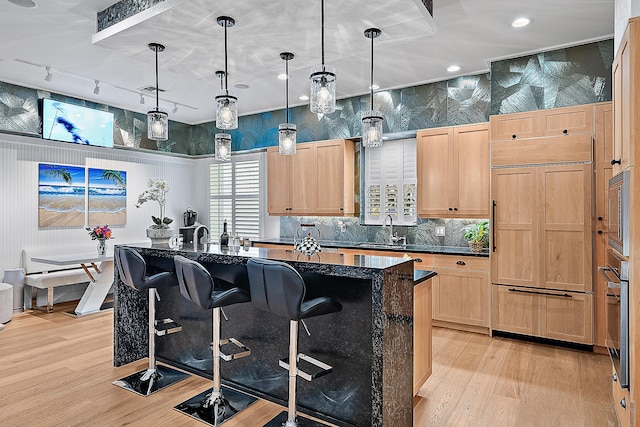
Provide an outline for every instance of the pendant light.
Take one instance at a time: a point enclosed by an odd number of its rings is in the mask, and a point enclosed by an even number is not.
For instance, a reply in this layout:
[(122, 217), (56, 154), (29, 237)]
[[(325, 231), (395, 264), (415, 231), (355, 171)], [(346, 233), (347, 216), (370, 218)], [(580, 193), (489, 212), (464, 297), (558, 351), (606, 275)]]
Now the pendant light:
[(224, 79), (225, 83), (224, 87), (215, 98), (216, 100), (216, 128), (226, 130), (235, 129), (238, 127), (237, 104), (237, 97), (233, 96), (228, 89), (228, 65), (227, 42), (227, 29), (235, 26), (235, 19), (225, 16), (218, 16), (217, 21), (218, 25), (224, 27), (224, 46), (225, 62)]
[(373, 53), (374, 38), (376, 38), (381, 34), (381, 30), (377, 28), (370, 28), (365, 30), (364, 35), (371, 40), (371, 61), (370, 84), (370, 98), (371, 110), (366, 113), (362, 119), (362, 145), (366, 148), (371, 148), (380, 147), (383, 143), (382, 134), (383, 136), (383, 123), (384, 119), (379, 111), (374, 110), (373, 85), (374, 60)]
[(321, 34), (322, 42), (321, 46), (322, 50), (322, 64), (312, 68), (310, 78), (310, 111), (317, 114), (320, 119), (325, 114), (333, 113), (336, 108), (335, 90), (336, 90), (335, 84), (336, 76), (334, 67), (325, 64), (324, 43), (324, 0), (321, 0)]
[(284, 155), (294, 155), (296, 152), (296, 136), (297, 132), (296, 125), (289, 122), (289, 109), (288, 98), (289, 92), (288, 88), (289, 84), (289, 76), (288, 61), (294, 58), (294, 54), (289, 52), (280, 53), (281, 59), (285, 60), (285, 83), (286, 103), (285, 116), (286, 122), (279, 125), (279, 154)]
[[(231, 157), (231, 135), (226, 133), (217, 133), (214, 135), (215, 141), (215, 159), (219, 161), (229, 161)], [(220, 82), (221, 90), (223, 90), (223, 79), (226, 75), (225, 71), (216, 71), (216, 76), (220, 78)]]
[(158, 53), (165, 51), (165, 46), (157, 43), (150, 43), (148, 46), (155, 54), (156, 101), (156, 106), (149, 111), (147, 115), (148, 121), (147, 120), (148, 136), (149, 139), (159, 141), (164, 141), (168, 139), (168, 114), (159, 108), (159, 95), (158, 72)]

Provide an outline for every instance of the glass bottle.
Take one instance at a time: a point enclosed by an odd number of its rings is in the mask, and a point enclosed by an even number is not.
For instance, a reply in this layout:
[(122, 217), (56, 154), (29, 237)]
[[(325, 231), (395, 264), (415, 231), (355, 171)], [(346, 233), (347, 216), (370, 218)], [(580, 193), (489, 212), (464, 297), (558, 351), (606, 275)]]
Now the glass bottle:
[(220, 236), (220, 246), (225, 248), (228, 247), (229, 243), (229, 235), (227, 231), (227, 221), (225, 218), (223, 225), (223, 231), (221, 235)]

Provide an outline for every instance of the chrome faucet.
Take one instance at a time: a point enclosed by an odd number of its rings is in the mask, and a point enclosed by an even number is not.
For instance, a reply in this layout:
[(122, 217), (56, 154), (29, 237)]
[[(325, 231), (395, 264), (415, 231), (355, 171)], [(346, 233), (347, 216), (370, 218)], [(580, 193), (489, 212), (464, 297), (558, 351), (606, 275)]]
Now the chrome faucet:
[(389, 220), (389, 243), (393, 245), (393, 244), (397, 244), (398, 242), (402, 241), (401, 245), (406, 245), (406, 238), (405, 236), (399, 237), (397, 235), (397, 231), (395, 234), (393, 231), (393, 220), (391, 215), (387, 214), (383, 223), (383, 227), (387, 227), (387, 220)]
[(200, 239), (198, 237), (199, 232), (202, 228), (203, 232), (202, 241), (203, 245), (207, 243), (208, 241), (208, 229), (205, 225), (201, 224), (195, 228), (193, 238), (193, 247), (194, 251), (198, 251), (198, 244), (200, 243)]

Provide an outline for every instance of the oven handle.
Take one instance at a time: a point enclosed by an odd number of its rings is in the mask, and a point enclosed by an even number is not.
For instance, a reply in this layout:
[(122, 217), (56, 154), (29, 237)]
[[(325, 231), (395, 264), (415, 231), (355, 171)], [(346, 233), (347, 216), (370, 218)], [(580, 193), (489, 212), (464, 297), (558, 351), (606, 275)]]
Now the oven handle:
[[(616, 288), (620, 288), (619, 280), (620, 282), (620, 280), (616, 273), (614, 269), (610, 267), (606, 267), (598, 266), (598, 270), (602, 275), (607, 283), (609, 287)], [(614, 276), (614, 280), (611, 279), (608, 273), (609, 272), (611, 272)]]
[(541, 295), (554, 296), (559, 297), (572, 298), (572, 295), (571, 295), (567, 293), (563, 294), (559, 294), (544, 292), (536, 291), (522, 290), (513, 288), (509, 288), (508, 291), (513, 292), (532, 294), (537, 294)]

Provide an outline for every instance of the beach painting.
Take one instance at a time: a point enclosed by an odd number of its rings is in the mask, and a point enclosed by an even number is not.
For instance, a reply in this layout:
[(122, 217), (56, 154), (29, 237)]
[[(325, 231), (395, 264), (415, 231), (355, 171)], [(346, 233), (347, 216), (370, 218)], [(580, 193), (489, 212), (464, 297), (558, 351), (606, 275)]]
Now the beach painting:
[(39, 164), (39, 227), (53, 227), (84, 226), (85, 214), (85, 194), (86, 190), (85, 175), (85, 167), (70, 166), (49, 164)]
[(110, 226), (121, 225), (126, 225), (126, 172), (116, 170), (88, 168), (88, 225), (92, 227), (106, 224)]

